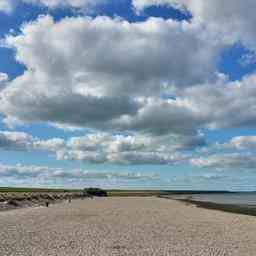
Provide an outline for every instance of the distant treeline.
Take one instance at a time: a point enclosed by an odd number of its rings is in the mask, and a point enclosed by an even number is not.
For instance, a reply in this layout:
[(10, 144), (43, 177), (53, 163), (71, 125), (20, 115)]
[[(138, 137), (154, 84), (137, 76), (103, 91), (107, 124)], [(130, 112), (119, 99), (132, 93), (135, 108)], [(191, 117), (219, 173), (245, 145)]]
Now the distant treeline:
[(60, 189), (42, 188), (24, 188), (6, 187), (0, 187), (0, 193), (14, 192), (15, 193), (33, 193), (37, 192), (42, 193), (67, 193), (78, 192), (82, 192), (82, 190), (80, 189)]

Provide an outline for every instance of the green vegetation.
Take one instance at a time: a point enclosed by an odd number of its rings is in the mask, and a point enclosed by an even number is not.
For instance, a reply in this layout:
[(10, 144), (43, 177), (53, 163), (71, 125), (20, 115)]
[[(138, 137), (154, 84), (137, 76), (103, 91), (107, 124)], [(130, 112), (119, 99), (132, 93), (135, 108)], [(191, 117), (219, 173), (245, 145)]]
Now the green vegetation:
[(51, 193), (69, 193), (78, 192), (82, 192), (82, 190), (76, 189), (58, 189), (40, 188), (24, 188), (6, 187), (0, 187), (0, 193), (6, 193), (10, 192), (17, 193)]
[(111, 196), (115, 197), (130, 196), (158, 196), (166, 193), (164, 191), (156, 190), (120, 190), (116, 189), (110, 190), (103, 190), (99, 188), (85, 188), (84, 190), (59, 189), (39, 188), (19, 188), (11, 187), (13, 188), (7, 187), (0, 187), (0, 193), (73, 193), (82, 192), (89, 195), (96, 196)]
[(150, 196), (158, 196), (163, 194), (165, 192), (158, 190), (109, 190), (107, 191), (108, 195), (108, 196), (117, 197), (118, 197), (139, 196), (145, 197)]
[(59, 189), (39, 188), (25, 188), (5, 187), (0, 188), (0, 193), (52, 193), (68, 193), (85, 192), (92, 195), (104, 193), (102, 194), (103, 196), (105, 192), (109, 196), (156, 196), (164, 193), (164, 191), (156, 190), (107, 190), (103, 190), (99, 188), (85, 188), (84, 190), (74, 189)]
[(108, 196), (117, 196), (115, 197), (124, 196), (158, 196), (162, 195), (189, 194), (195, 194), (208, 193), (206, 194), (215, 193), (229, 193), (226, 191), (186, 191), (164, 190), (123, 190), (117, 189), (103, 190), (99, 188), (86, 188), (82, 190), (83, 189), (61, 189), (39, 188), (19, 188), (11, 187), (13, 188), (7, 187), (0, 187), (0, 193), (7, 193), (11, 192), (16, 193), (66, 193), (72, 193), (89, 192), (87, 191), (88, 189), (90, 193), (101, 193), (101, 190), (102, 191), (106, 192)]

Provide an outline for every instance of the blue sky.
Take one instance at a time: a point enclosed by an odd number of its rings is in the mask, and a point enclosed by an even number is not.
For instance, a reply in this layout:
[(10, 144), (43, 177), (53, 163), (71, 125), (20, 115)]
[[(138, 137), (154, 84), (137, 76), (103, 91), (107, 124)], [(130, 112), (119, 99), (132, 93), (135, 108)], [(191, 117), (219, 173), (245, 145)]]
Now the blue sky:
[(234, 190), (255, 190), (256, 114), (256, 77), (254, 13), (240, 0), (235, 5), (230, 1), (206, 1), (203, 6), (200, 1), (173, 0), (147, 1), (138, 0), (104, 1), (81, 0), (76, 2), (54, 0), (50, 3), (44, 0), (1, 0), (0, 6), (0, 186), (82, 187), (87, 186), (96, 186), (116, 188), (128, 188)]

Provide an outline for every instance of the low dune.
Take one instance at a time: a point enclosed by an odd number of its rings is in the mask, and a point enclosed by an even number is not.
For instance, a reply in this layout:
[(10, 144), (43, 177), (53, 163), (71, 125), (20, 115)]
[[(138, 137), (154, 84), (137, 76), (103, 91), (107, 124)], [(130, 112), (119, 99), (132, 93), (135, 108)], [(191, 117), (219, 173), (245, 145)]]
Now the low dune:
[(111, 197), (80, 200), (53, 205), (48, 208), (42, 207), (21, 209), (12, 211), (0, 212), (0, 255), (11, 256), (47, 256), (51, 255), (60, 256), (124, 256), (128, 255), (137, 256), (184, 256), (192, 255), (197, 256), (254, 256), (256, 249), (256, 217), (199, 208), (195, 206), (176, 201), (153, 197), (144, 198), (140, 197), (129, 197), (125, 198)]
[(3, 193), (4, 192), (0, 193), (0, 211), (6, 210), (10, 210), (14, 209), (27, 207), (44, 206), (47, 202), (51, 204), (53, 204), (58, 202), (62, 202), (64, 200), (83, 198), (84, 196), (85, 195), (80, 192), (47, 192), (49, 193), (43, 192), (23, 192), (25, 193), (17, 192), (9, 192)]

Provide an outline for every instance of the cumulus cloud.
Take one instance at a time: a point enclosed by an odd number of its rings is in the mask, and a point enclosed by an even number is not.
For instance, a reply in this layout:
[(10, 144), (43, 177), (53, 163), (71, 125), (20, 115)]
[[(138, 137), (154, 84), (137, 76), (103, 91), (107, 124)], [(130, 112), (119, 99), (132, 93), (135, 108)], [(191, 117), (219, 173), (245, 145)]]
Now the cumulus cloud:
[(237, 149), (241, 149), (254, 150), (256, 149), (256, 136), (239, 136), (231, 139), (230, 144), (229, 142), (228, 146), (233, 147)]
[(236, 170), (239, 169), (255, 169), (256, 160), (255, 155), (248, 153), (243, 154), (239, 153), (229, 153), (227, 154), (217, 154), (199, 158), (192, 158), (190, 161), (191, 164), (195, 166), (205, 168), (226, 169)]
[(5, 87), (9, 79), (9, 76), (5, 73), (0, 72), (0, 92)]
[(21, 132), (16, 132), (0, 131), (0, 149), (9, 150), (27, 150), (32, 146), (33, 142), (33, 137), (25, 133)]
[(76, 160), (97, 163), (106, 163), (104, 162), (123, 164), (145, 164), (174, 165), (185, 161), (186, 159), (185, 154), (175, 152), (178, 151), (187, 150), (202, 146), (205, 142), (202, 136), (185, 138), (169, 137), (164, 136), (156, 137), (137, 135), (114, 135), (103, 133), (95, 133), (80, 137), (74, 137), (69, 139), (65, 148), (57, 151), (57, 158), (60, 160)]
[(13, 0), (0, 0), (0, 12), (10, 13), (12, 11), (13, 7), (13, 2), (14, 4)]
[[(184, 11), (189, 11), (193, 16), (191, 21), (179, 21), (150, 18), (142, 22), (129, 22), (120, 18), (98, 17), (79, 17), (65, 18), (57, 22), (50, 16), (42, 16), (32, 22), (23, 25), (20, 35), (7, 35), (5, 45), (15, 50), (17, 60), (26, 67), (25, 73), (10, 81), (5, 74), (0, 74), (0, 79), (5, 85), (0, 92), (0, 112), (4, 117), (4, 122), (10, 126), (14, 123), (47, 123), (67, 129), (88, 128), (96, 132), (82, 137), (71, 138), (67, 141), (57, 138), (42, 140), (36, 138), (10, 139), (10, 134), (0, 134), (0, 148), (29, 148), (56, 152), (57, 159), (76, 160), (96, 163), (149, 164), (173, 164), (189, 160), (185, 155), (175, 152), (190, 150), (207, 145), (206, 138), (199, 132), (204, 129), (240, 128), (244, 127), (255, 128), (256, 82), (256, 74), (248, 75), (239, 81), (230, 82), (226, 76), (218, 72), (218, 63), (222, 50), (238, 41), (250, 48), (253, 55), (255, 46), (254, 17), (255, 1), (250, 0), (245, 3), (239, 0), (232, 1), (170, 0), (134, 0), (133, 4), (139, 12), (148, 6), (166, 4)], [(51, 8), (68, 5), (77, 8), (90, 6), (92, 1), (63, 1), (29, 0), (30, 2), (43, 4)], [(234, 138), (229, 144), (237, 149), (254, 147), (254, 138)], [(210, 161), (209, 167), (217, 164), (219, 156), (210, 156), (205, 159), (192, 159), (191, 163), (198, 166), (206, 165)], [(225, 165), (231, 165), (238, 156), (224, 156), (232, 160)]]
[(133, 0), (133, 5), (137, 11), (141, 11), (145, 8), (156, 5), (164, 5), (173, 7), (178, 9), (183, 12), (190, 12), (193, 18), (192, 21), (194, 23), (202, 23), (206, 25), (210, 31), (215, 31), (221, 34), (226, 40), (236, 42), (234, 41), (239, 41), (243, 42), (246, 46), (251, 48), (254, 50), (256, 49), (255, 40), (255, 36), (256, 36), (254, 27), (256, 20), (254, 13), (256, 6), (256, 2), (253, 0), (247, 0), (246, 3), (242, 0), (224, 0), (226, 1), (218, 0), (213, 1), (209, 0)]
[(184, 9), (184, 2), (186, 1), (182, 1), (180, 2), (176, 0), (132, 0), (132, 3), (135, 8), (138, 12), (142, 11), (147, 8), (151, 6), (170, 6), (175, 7), (180, 9)]
[(5, 73), (0, 72), (0, 84), (4, 82), (8, 81), (9, 78), (7, 74)]
[[(1, 104), (0, 111), (5, 114), (7, 122), (13, 120), (18, 120), (26, 122), (47, 122), (65, 125), (105, 129), (131, 129), (140, 128), (141, 118), (148, 119), (148, 111), (155, 109), (162, 115), (161, 111), (167, 104), (161, 100), (161, 95), (167, 91), (174, 85), (178, 87), (192, 86), (204, 81), (212, 81), (216, 79), (215, 57), (220, 49), (218, 43), (210, 42), (203, 37), (200, 28), (196, 28), (185, 22), (181, 23), (170, 20), (156, 19), (152, 18), (144, 22), (136, 23), (130, 23), (126, 21), (104, 17), (98, 17), (94, 19), (86, 17), (72, 18), (66, 18), (56, 24), (50, 16), (45, 16), (23, 27), (21, 35), (7, 37), (6, 44), (17, 51), (16, 59), (27, 67), (27, 71), (22, 75), (11, 81), (5, 90), (1, 92)], [(178, 130), (181, 125), (175, 123), (183, 109), (169, 103), (170, 118), (175, 118), (167, 122), (174, 124), (174, 129)], [(133, 125), (127, 124), (126, 120), (136, 117)], [(163, 123), (161, 130), (168, 129), (168, 123)], [(179, 113), (175, 116), (175, 108)], [(152, 96), (158, 98), (150, 100)], [(155, 100), (159, 103), (153, 104)]]
[(91, 151), (87, 151), (69, 150), (59, 150), (61, 151), (57, 151), (56, 155), (58, 160), (65, 160), (82, 161), (91, 163), (98, 164), (106, 163), (108, 161), (104, 152)]
[(72, 8), (87, 12), (95, 11), (98, 7), (108, 2), (108, 0), (0, 0), (0, 11), (4, 12), (9, 14), (10, 13), (14, 10), (16, 6), (23, 3), (36, 5), (39, 6), (44, 6), (51, 9), (64, 8)]
[[(90, 18), (86, 17), (72, 18), (67, 18), (55, 23), (50, 16), (44, 16), (35, 21), (24, 26), (20, 35), (11, 35), (7, 37), (6, 44), (17, 51), (16, 59), (26, 66), (27, 70), (24, 74), (9, 82), (7, 87), (0, 93), (0, 111), (5, 115), (5, 122), (10, 124), (14, 121), (31, 122), (46, 122), (61, 126), (79, 127), (113, 131), (135, 131), (157, 135), (170, 134), (196, 135), (200, 128), (236, 127), (250, 124), (254, 125), (255, 118), (253, 108), (255, 104), (255, 75), (248, 77), (237, 83), (229, 83), (220, 75), (215, 77), (217, 56), (223, 45), (222, 41), (205, 40), (203, 27), (184, 22), (151, 18), (144, 22), (132, 23), (122, 20), (104, 17)], [(175, 87), (175, 98), (162, 98)], [(226, 106), (217, 110), (215, 106)], [(231, 117), (236, 112), (235, 118)]]
[[(177, 134), (194, 137), (198, 134), (198, 129), (203, 128), (217, 129), (239, 127), (255, 127), (256, 115), (255, 117), (256, 92), (255, 87), (256, 79), (256, 75), (251, 75), (238, 82), (231, 82), (227, 83), (224, 81), (214, 86), (209, 84), (202, 85), (186, 89), (180, 92), (175, 99), (166, 100), (162, 99), (148, 98), (144, 105), (135, 111), (135, 115), (123, 115), (119, 118), (104, 122), (104, 118), (108, 118), (107, 114), (108, 108), (105, 117), (104, 114), (105, 108), (100, 108), (102, 119), (97, 121), (97, 111), (91, 111), (89, 114), (87, 110), (84, 111), (85, 126), (87, 124), (100, 129), (108, 128), (109, 130), (124, 131), (128, 130), (157, 135), (173, 134)], [(69, 104), (64, 108), (60, 107), (57, 112), (55, 108), (58, 102), (54, 101), (54, 112), (51, 112), (51, 104), (44, 107), (40, 103), (40, 97), (35, 104), (33, 94), (31, 95), (32, 99), (30, 107), (25, 112), (26, 96), (23, 102), (22, 96), (15, 101), (16, 97), (10, 97), (11, 102), (8, 102), (9, 94), (8, 90), (4, 90), (3, 94), (1, 109), (5, 108), (7, 112), (17, 115), (19, 110), (23, 118), (33, 119), (31, 115), (35, 115), (34, 119), (39, 118), (41, 114), (47, 115), (53, 115), (55, 120), (60, 116), (63, 122), (71, 122), (77, 118), (81, 118), (80, 113), (76, 113), (77, 109), (69, 106), (77, 106), (74, 104)], [(15, 104), (23, 104), (23, 108), (16, 109)], [(36, 104), (41, 107), (37, 110)], [(83, 110), (82, 105), (78, 111)], [(91, 117), (91, 121), (85, 118)], [(72, 117), (68, 113), (73, 113)], [(111, 104), (116, 102), (114, 100)]]
[(133, 164), (138, 165), (142, 164), (143, 165), (147, 164), (156, 165), (171, 165), (180, 164), (186, 160), (186, 157), (180, 154), (173, 154), (166, 152), (138, 152), (135, 151), (131, 152), (122, 152), (118, 154), (110, 154), (108, 157), (109, 162), (113, 163), (126, 164)]
[(152, 151), (154, 152), (133, 151), (129, 152), (129, 151), (124, 152), (112, 153), (102, 152), (80, 151), (69, 150), (67, 151), (61, 151), (57, 152), (57, 156), (59, 160), (76, 160), (94, 163), (106, 163), (139, 165), (143, 164), (162, 165), (174, 165), (183, 162), (187, 159), (182, 155), (178, 154), (163, 152), (158, 152)]
[[(6, 46), (15, 48), (17, 61), (23, 63), (27, 68), (24, 74), (9, 82), (0, 93), (0, 111), (5, 117), (5, 123), (14, 121), (27, 122), (45, 122), (64, 127), (77, 127), (108, 131), (107, 134), (100, 133), (78, 138), (72, 138), (67, 142), (56, 138), (48, 141), (35, 140), (32, 144), (33, 148), (56, 152), (58, 159), (78, 160), (96, 163), (112, 162), (110, 163), (141, 164), (147, 163), (164, 164), (173, 164), (184, 159), (175, 154), (174, 150), (188, 150), (207, 145), (204, 136), (200, 136), (200, 129), (218, 129), (234, 127), (255, 127), (255, 92), (256, 75), (245, 76), (241, 81), (231, 82), (224, 75), (216, 74), (216, 55), (220, 50), (223, 42), (205, 40), (203, 27), (185, 22), (152, 18), (140, 23), (130, 23), (123, 20), (104, 17), (91, 18), (87, 17), (67, 18), (55, 23), (51, 16), (44, 16), (24, 26), (20, 35), (11, 35), (6, 38)], [(168, 97), (170, 92), (174, 93), (174, 97)], [(124, 136), (128, 131), (133, 136)], [(122, 135), (116, 137), (113, 133)]]
[(222, 82), (214, 86), (212, 85), (203, 85), (188, 89), (181, 93), (181, 96), (178, 100), (180, 104), (188, 107), (195, 117), (203, 119), (203, 126), (212, 129), (216, 129), (238, 127), (255, 127), (255, 111), (254, 111), (256, 102), (255, 97), (256, 89), (255, 91), (256, 77), (254, 74), (244, 78), (240, 81), (232, 82)]
[(206, 120), (203, 116), (199, 115), (181, 98), (166, 100), (153, 98), (149, 98), (143, 107), (138, 111), (137, 115), (133, 116), (126, 116), (114, 122), (115, 126), (122, 130), (133, 130), (158, 135), (162, 135), (170, 133), (188, 135), (195, 135), (199, 126), (204, 124)]
[(144, 180), (158, 180), (159, 176), (156, 174), (149, 174), (145, 175), (137, 172), (108, 172), (104, 171), (100, 172), (81, 170), (79, 169), (67, 170), (60, 168), (53, 168), (42, 166), (33, 166), (15, 165), (13, 166), (0, 164), (0, 175), (2, 179), (12, 179), (16, 181), (22, 180), (24, 183), (28, 180), (37, 180), (40, 184), (40, 181), (50, 180), (61, 181), (66, 183), (67, 185), (69, 181), (75, 182), (73, 181), (82, 181), (86, 182), (88, 180), (122, 180), (127, 181), (132, 180), (137, 181)]
[(172, 165), (183, 162), (188, 159), (182, 152), (178, 153), (177, 151), (191, 150), (197, 147), (201, 147), (204, 140), (202, 136), (185, 138), (173, 137), (154, 137), (138, 135), (114, 135), (107, 133), (90, 133), (81, 137), (72, 137), (67, 140), (56, 138), (46, 140), (42, 140), (25, 133), (19, 132), (0, 131), (0, 150), (11, 150), (15, 151), (20, 150), (24, 151), (39, 150), (47, 151), (55, 153), (58, 160), (69, 160), (93, 163), (138, 164), (165, 164)]
[(58, 150), (60, 150), (65, 147), (65, 140), (58, 138), (52, 138), (54, 139), (44, 140), (40, 140), (38, 139), (34, 141), (32, 146), (33, 146), (34, 149), (43, 150), (51, 151), (56, 152)]
[(150, 100), (139, 110), (137, 115), (133, 117), (127, 117), (116, 121), (116, 126), (125, 129), (147, 132), (153, 134), (162, 134), (173, 133), (187, 135), (191, 136), (197, 134), (199, 129), (203, 128), (210, 129), (218, 129), (240, 127), (254, 128), (256, 124), (255, 122), (256, 118), (255, 112), (256, 98), (256, 92), (255, 88), (256, 82), (256, 76), (253, 74), (244, 78), (240, 81), (230, 82), (224, 79), (215, 84), (204, 84), (193, 87), (190, 87), (178, 92), (175, 99), (163, 100), (158, 100), (154, 99)]
[(216, 143), (215, 148), (219, 149), (217, 150), (228, 151), (244, 151), (251, 152), (255, 150), (256, 148), (256, 136), (237, 136), (230, 139), (230, 140), (224, 143)]
[(0, 149), (3, 150), (21, 151), (36, 150), (42, 150), (55, 152), (64, 148), (66, 144), (66, 142), (62, 139), (58, 138), (54, 138), (47, 140), (41, 140), (28, 134), (23, 132), (7, 131), (0, 131)]
[(97, 6), (97, 5), (105, 3), (107, 0), (22, 0), (23, 2), (42, 5), (46, 6), (50, 8), (70, 7), (77, 8), (83, 8), (81, 9), (87, 8), (91, 8)]
[(130, 151), (144, 149), (151, 144), (151, 140), (149, 137), (139, 136), (135, 136), (113, 135), (105, 133), (93, 133), (82, 137), (74, 137), (70, 138), (67, 144), (68, 147), (74, 150), (87, 151), (94, 151), (98, 150), (110, 152), (115, 153), (115, 152)]
[(249, 52), (245, 54), (240, 58), (239, 63), (242, 67), (246, 67), (252, 65), (256, 63), (256, 53), (253, 51), (249, 51)]

